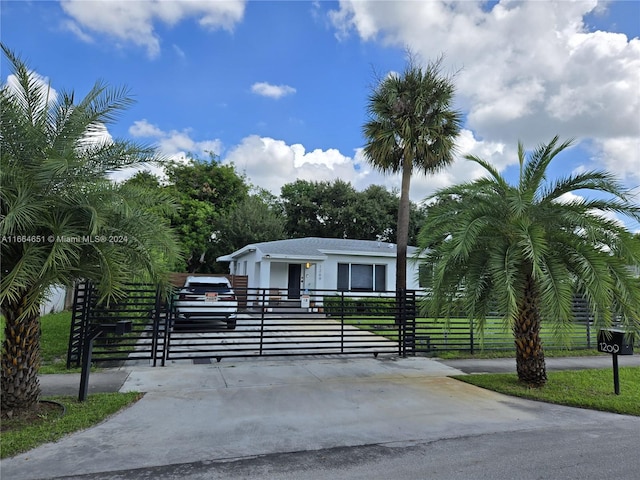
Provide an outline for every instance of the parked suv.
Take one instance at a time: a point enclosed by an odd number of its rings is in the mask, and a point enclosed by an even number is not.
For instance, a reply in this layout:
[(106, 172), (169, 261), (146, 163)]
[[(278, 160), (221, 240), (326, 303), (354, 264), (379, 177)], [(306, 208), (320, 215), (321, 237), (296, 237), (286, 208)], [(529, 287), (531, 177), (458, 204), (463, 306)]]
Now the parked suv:
[(176, 320), (189, 319), (196, 323), (211, 319), (220, 319), (225, 321), (228, 329), (235, 329), (237, 316), (238, 303), (234, 292), (228, 279), (223, 277), (188, 276), (183, 287), (179, 290), (177, 299), (175, 303), (176, 311), (178, 315)]

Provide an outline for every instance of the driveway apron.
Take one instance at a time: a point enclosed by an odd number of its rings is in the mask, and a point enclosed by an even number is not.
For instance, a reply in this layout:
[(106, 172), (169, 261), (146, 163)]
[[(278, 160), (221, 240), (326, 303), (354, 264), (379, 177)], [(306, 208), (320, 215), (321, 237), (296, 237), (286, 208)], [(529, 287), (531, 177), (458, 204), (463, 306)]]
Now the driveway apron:
[[(214, 461), (275, 453), (304, 451), (335, 447), (380, 444), (401, 445), (498, 432), (509, 432), (566, 425), (584, 425), (606, 421), (610, 414), (557, 406), (508, 397), (448, 378), (462, 372), (432, 359), (380, 357), (226, 361), (210, 365), (173, 364), (165, 367), (128, 367), (129, 374), (120, 391), (145, 391), (144, 397), (134, 405), (90, 429), (70, 435), (55, 443), (47, 444), (21, 455), (2, 461), (1, 477), (16, 480), (49, 478), (202, 461)], [(640, 419), (629, 418), (640, 427)]]

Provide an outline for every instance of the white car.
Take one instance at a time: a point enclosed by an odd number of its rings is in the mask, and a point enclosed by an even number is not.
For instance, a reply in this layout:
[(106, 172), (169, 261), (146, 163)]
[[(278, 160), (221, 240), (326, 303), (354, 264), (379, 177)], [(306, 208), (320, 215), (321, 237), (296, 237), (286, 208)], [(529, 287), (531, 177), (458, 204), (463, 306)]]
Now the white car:
[(228, 329), (235, 329), (237, 316), (238, 304), (235, 294), (228, 279), (223, 277), (188, 276), (184, 285), (179, 291), (175, 304), (177, 315), (176, 322), (183, 319), (191, 320), (195, 323), (202, 323), (203, 320), (218, 319), (225, 321)]

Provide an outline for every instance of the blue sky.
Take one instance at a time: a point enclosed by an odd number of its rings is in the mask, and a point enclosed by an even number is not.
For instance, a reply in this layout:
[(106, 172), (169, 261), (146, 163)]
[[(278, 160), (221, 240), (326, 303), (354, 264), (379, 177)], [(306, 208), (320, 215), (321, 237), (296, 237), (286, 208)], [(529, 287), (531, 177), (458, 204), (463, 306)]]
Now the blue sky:
[[(576, 138), (576, 147), (558, 159), (550, 173), (560, 175), (591, 168), (606, 168), (616, 173), (627, 186), (640, 191), (640, 2), (513, 2), (359, 1), (355, 2), (133, 1), (67, 1), (1, 1), (1, 39), (57, 90), (72, 90), (83, 96), (98, 79), (129, 88), (137, 103), (107, 130), (109, 135), (157, 145), (168, 157), (183, 158), (189, 153), (204, 158), (212, 151), (224, 162), (232, 162), (254, 184), (278, 194), (282, 185), (297, 180), (347, 180), (360, 190), (373, 183), (397, 189), (400, 179), (373, 171), (361, 156), (367, 97), (377, 78), (404, 67), (406, 46), (425, 61), (444, 55), (444, 72), (456, 72), (456, 106), (464, 111), (466, 123), (458, 142), (459, 156), (472, 152), (492, 162), (513, 178), (518, 139), (531, 148), (556, 136)], [(415, 176), (411, 195), (417, 202), (441, 186), (475, 178), (480, 172), (460, 157), (450, 169), (433, 177)], [(1, 60), (3, 82), (8, 76), (6, 59)], [(638, 222), (629, 222), (630, 229), (640, 230)]]

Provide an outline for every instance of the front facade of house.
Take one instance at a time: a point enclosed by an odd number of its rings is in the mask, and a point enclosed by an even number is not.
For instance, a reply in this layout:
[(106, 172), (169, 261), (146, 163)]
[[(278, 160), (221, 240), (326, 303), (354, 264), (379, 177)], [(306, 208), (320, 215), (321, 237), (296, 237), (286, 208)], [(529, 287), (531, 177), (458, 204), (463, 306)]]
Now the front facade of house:
[[(298, 298), (301, 292), (308, 290), (342, 290), (363, 292), (395, 291), (396, 260), (396, 244), (374, 241), (310, 237), (257, 243), (248, 245), (235, 252), (218, 258), (219, 262), (229, 262), (231, 275), (246, 275), (248, 279), (248, 288), (262, 288), (287, 290), (289, 298)], [(409, 246), (407, 254), (407, 289), (418, 289), (418, 267), (413, 258), (418, 249)]]

